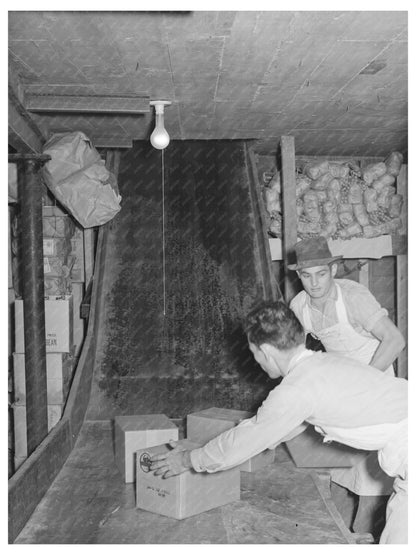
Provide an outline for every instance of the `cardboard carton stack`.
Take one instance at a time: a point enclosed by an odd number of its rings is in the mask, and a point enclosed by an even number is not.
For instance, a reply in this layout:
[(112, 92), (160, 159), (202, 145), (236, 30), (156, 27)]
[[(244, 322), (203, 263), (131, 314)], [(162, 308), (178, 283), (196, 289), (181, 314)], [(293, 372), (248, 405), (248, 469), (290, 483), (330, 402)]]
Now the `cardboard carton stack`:
[[(252, 472), (272, 463), (274, 459), (274, 450), (266, 450), (243, 464), (225, 471), (210, 473), (205, 472), (199, 473), (191, 469), (179, 475), (165, 479), (161, 476), (157, 476), (150, 469), (152, 455), (167, 452), (172, 448), (167, 443), (173, 438), (172, 427), (176, 428), (165, 415), (137, 415), (115, 417), (115, 452), (116, 462), (126, 482), (136, 481), (136, 504), (138, 508), (180, 520), (240, 499), (240, 470)], [(187, 438), (179, 440), (179, 445), (187, 449), (194, 449), (202, 446), (214, 437), (238, 424), (241, 420), (251, 417), (251, 412), (225, 409), (213, 407), (209, 409), (187, 415)]]
[[(74, 364), (73, 351), (73, 302), (71, 294), (60, 297), (50, 297), (45, 300), (45, 329), (48, 417), (48, 429), (50, 430), (61, 418), (72, 376)], [(15, 351), (13, 355), (13, 384), (14, 398), (13, 407), (14, 429), (14, 445), (15, 469), (17, 469), (27, 457), (26, 410), (25, 344), (24, 331), (24, 313), (23, 300), (17, 299), (15, 303)]]
[(43, 206), (43, 235), (45, 295), (62, 295), (73, 294), (73, 328), (75, 351), (75, 356), (78, 356), (84, 339), (84, 321), (80, 315), (80, 308), (84, 292), (85, 273), (84, 266), (84, 255), (83, 230), (70, 216), (57, 206)]

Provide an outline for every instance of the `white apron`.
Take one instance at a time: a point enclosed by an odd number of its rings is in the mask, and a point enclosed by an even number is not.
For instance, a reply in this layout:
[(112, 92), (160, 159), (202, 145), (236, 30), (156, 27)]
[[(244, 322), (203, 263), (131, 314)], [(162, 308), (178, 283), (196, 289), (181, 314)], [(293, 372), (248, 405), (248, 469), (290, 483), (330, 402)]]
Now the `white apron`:
[[(313, 330), (309, 304), (305, 302), (302, 313), (305, 332), (313, 335), (321, 341), (327, 352), (336, 353), (356, 359), (368, 365), (380, 343), (376, 338), (359, 334), (349, 322), (340, 286), (336, 282), (337, 298), (335, 305), (338, 323), (317, 332)], [(390, 495), (393, 488), (393, 480), (382, 471), (378, 462), (377, 453), (372, 450), (367, 456), (363, 455), (363, 459), (351, 468), (337, 468), (331, 470), (331, 479), (336, 483), (359, 495), (369, 496)], [(385, 372), (394, 377), (394, 370), (391, 365)]]
[(324, 442), (335, 440), (342, 443), (358, 449), (376, 449), (381, 469), (394, 480), (393, 491), (386, 507), (386, 524), (380, 538), (380, 544), (406, 544), (408, 540), (408, 452), (408, 421), (406, 420), (393, 424), (387, 424), (350, 429), (324, 426), (324, 428), (315, 425), (315, 430), (324, 435)]

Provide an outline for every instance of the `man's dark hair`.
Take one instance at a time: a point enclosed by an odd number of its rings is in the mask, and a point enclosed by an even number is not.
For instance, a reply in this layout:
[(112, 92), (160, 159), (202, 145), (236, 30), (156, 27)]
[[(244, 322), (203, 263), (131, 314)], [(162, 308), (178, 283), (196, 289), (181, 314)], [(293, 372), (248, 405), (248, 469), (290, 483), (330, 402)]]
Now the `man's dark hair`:
[(264, 301), (253, 309), (247, 316), (245, 324), (245, 331), (247, 335), (248, 341), (258, 347), (263, 344), (267, 343), (281, 350), (288, 350), (297, 346), (305, 343), (305, 335), (301, 324), (294, 313), (285, 303), (278, 301)]

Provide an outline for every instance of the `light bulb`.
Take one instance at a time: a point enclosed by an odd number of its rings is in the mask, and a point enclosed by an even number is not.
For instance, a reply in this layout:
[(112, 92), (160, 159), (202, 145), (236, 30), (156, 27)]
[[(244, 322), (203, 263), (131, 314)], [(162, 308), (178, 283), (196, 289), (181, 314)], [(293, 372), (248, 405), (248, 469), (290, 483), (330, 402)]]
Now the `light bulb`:
[(150, 137), (150, 141), (153, 147), (161, 150), (167, 147), (170, 141), (169, 135), (164, 127), (163, 113), (156, 113), (156, 124), (155, 128)]

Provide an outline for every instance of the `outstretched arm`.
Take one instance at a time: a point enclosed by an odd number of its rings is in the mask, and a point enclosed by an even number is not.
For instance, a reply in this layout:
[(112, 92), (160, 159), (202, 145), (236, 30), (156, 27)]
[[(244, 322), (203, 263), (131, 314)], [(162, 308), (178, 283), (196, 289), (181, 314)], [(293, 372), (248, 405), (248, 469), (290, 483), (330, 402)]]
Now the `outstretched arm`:
[(380, 341), (380, 345), (375, 352), (371, 361), (370, 360), (370, 365), (375, 367), (384, 372), (396, 359), (405, 346), (405, 341), (402, 334), (392, 321), (386, 316), (384, 316), (375, 323), (370, 332)]

